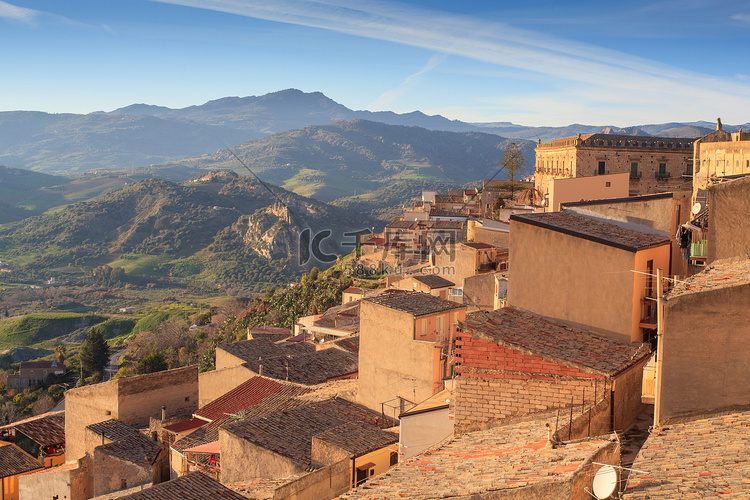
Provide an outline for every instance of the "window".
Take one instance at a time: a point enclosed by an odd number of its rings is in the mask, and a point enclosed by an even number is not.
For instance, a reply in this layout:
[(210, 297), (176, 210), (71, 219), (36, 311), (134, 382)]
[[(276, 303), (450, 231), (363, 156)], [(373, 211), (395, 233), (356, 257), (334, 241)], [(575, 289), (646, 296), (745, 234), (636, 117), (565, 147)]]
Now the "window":
[(605, 162), (603, 161), (599, 161), (598, 164), (598, 170), (597, 174), (600, 175), (605, 175)]
[(462, 288), (451, 288), (450, 290), (450, 294), (453, 296), (462, 296), (463, 294)]
[(657, 178), (661, 178), (661, 179), (669, 177), (669, 175), (666, 168), (666, 163), (659, 163), (658, 168), (656, 175)]
[(390, 455), (390, 466), (393, 466), (398, 464), (398, 453), (396, 452), (391, 452)]
[(606, 184), (605, 187), (611, 187), (611, 182), (607, 181), (609, 182), (604, 183)]
[(631, 169), (630, 176), (633, 177), (639, 177), (638, 170), (638, 162), (631, 162)]

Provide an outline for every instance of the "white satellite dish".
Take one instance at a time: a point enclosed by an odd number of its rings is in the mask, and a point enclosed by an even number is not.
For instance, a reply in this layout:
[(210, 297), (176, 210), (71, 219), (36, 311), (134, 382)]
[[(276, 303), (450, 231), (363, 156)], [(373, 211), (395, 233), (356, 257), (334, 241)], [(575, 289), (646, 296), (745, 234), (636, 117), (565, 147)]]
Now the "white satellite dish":
[(617, 486), (618, 476), (616, 469), (610, 465), (604, 465), (595, 474), (592, 487), (594, 496), (600, 500), (610, 498)]
[(691, 211), (693, 215), (697, 215), (703, 208), (702, 204), (700, 202), (696, 202), (693, 206), (691, 210)]

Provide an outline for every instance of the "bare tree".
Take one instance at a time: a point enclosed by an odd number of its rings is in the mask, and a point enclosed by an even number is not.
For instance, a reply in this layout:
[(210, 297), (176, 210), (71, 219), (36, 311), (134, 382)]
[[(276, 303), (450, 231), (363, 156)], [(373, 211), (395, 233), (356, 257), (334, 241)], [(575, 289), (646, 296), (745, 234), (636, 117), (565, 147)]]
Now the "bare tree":
[(512, 142), (508, 146), (505, 151), (503, 159), (497, 163), (500, 165), (500, 170), (504, 172), (510, 183), (511, 199), (513, 198), (516, 180), (522, 174), (525, 162), (521, 151), (516, 143)]

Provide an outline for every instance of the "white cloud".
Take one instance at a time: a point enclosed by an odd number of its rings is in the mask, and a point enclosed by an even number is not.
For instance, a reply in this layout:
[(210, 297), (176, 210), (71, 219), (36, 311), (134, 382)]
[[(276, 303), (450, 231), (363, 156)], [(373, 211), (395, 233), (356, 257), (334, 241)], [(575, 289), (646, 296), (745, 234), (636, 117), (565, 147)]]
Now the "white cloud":
[(730, 16), (732, 20), (741, 22), (746, 23), (750, 23), (750, 14), (734, 14)]
[(432, 55), (425, 66), (418, 71), (410, 75), (397, 87), (387, 91), (382, 94), (376, 99), (365, 108), (372, 111), (387, 110), (400, 98), (405, 95), (415, 87), (420, 77), (439, 66), (445, 59), (448, 55), (442, 54)]
[(0, 18), (10, 19), (11, 20), (20, 21), (32, 24), (37, 17), (41, 13), (35, 10), (16, 6), (0, 0)]
[[(685, 110), (706, 109), (719, 103), (736, 107), (750, 107), (750, 86), (734, 79), (723, 79), (670, 67), (664, 64), (592, 45), (550, 36), (540, 32), (518, 29), (507, 24), (459, 15), (452, 15), (400, 4), (370, 0), (155, 0), (160, 2), (220, 11), (256, 18), (323, 29), (418, 47), (440, 53), (460, 56), (506, 67), (512, 67), (532, 72), (545, 81), (585, 87), (588, 91), (583, 100), (596, 93), (606, 102), (629, 102), (639, 109), (668, 102), (677, 103)], [(380, 96), (372, 106), (395, 98), (411, 84), (408, 78), (401, 86)], [(424, 71), (411, 76), (417, 79)]]

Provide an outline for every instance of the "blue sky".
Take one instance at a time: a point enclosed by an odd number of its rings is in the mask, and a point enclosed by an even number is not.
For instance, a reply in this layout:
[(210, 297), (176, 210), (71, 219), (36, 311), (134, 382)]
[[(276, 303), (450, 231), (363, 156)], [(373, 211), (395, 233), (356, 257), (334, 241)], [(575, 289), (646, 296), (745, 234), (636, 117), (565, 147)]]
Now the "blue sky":
[(750, 1), (669, 0), (645, 2), (597, 2), (446, 0), (379, 1), (371, 0), (0, 0), (0, 111), (19, 110), (86, 113), (140, 103), (180, 108), (227, 96), (259, 95), (288, 88), (320, 92), (351, 109), (417, 111), (476, 122), (509, 121), (526, 125), (565, 125), (573, 123), (626, 126), (651, 123), (721, 119), (729, 125), (750, 122)]

